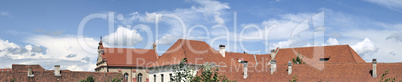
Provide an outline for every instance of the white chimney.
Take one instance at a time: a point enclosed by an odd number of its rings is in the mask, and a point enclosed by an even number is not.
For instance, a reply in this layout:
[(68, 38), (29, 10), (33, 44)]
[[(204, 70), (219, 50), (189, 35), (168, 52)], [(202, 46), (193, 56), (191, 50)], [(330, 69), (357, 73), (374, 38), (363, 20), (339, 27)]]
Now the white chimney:
[(273, 74), (275, 72), (276, 68), (276, 61), (272, 59), (271, 62), (271, 74)]
[(55, 68), (54, 72), (55, 76), (61, 76), (60, 71), (60, 65), (55, 65), (54, 68)]
[(289, 76), (292, 72), (292, 65), (291, 61), (288, 61), (288, 74)]
[(271, 59), (274, 59), (276, 55), (275, 50), (273, 48), (271, 51)]
[(239, 63), (243, 64), (243, 77), (245, 80), (248, 76), (248, 71), (247, 73), (248, 67), (247, 63), (248, 65), (248, 61), (242, 61)]
[(377, 63), (376, 59), (373, 59), (372, 64), (373, 64), (372, 75), (373, 78), (377, 77), (377, 75), (376, 70), (377, 72), (376, 67), (376, 63)]
[(219, 45), (219, 51), (222, 56), (225, 57), (225, 45)]
[(29, 67), (27, 73), (28, 77), (34, 77), (33, 73), (32, 68)]

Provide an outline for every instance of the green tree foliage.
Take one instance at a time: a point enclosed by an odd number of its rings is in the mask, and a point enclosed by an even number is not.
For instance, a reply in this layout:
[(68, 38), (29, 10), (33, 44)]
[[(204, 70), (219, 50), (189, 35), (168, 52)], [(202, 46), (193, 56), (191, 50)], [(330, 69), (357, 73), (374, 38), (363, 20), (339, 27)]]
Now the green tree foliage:
[[(383, 73), (380, 81), (381, 82), (395, 82), (395, 81), (397, 77), (397, 76), (392, 78), (388, 78), (384, 79), (387, 74), (388, 74), (389, 70), (388, 68), (387, 72), (386, 70), (384, 74)], [(401, 82), (401, 81), (400, 80), (400, 82)]]
[(293, 76), (292, 76), (291, 80), (288, 81), (290, 82), (297, 82), (297, 76), (295, 75)]
[(115, 78), (110, 81), (112, 82), (121, 82), (121, 79)]
[(95, 82), (95, 80), (92, 75), (90, 76), (89, 76), (85, 79), (87, 80), (82, 80), (79, 82)]
[(200, 76), (196, 76), (193, 80), (192, 82), (236, 82), (234, 81), (228, 80), (226, 76), (218, 75), (220, 74), (216, 71), (220, 71), (219, 70), (217, 67), (213, 68), (211, 68), (213, 67), (209, 64), (202, 66), (200, 72), (201, 70), (201, 74)]
[(211, 65), (207, 64), (206, 66), (202, 66), (201, 69), (201, 74), (203, 75), (193, 77), (194, 73), (194, 69), (189, 69), (191, 68), (187, 67), (187, 58), (183, 58), (178, 67), (174, 67), (173, 69), (174, 75), (170, 78), (171, 80), (171, 82), (234, 82), (229, 80), (228, 81), (227, 77), (219, 75), (218, 70), (218, 68), (212, 69), (211, 70)]
[(187, 58), (183, 58), (178, 67), (174, 67), (173, 69), (174, 75), (173, 74), (171, 78), (170, 78), (172, 82), (190, 82), (193, 78), (193, 70), (188, 67), (187, 66)]
[(304, 64), (303, 60), (301, 60), (303, 59), (299, 57), (300, 53), (299, 52), (297, 57), (292, 59), (293, 63), (296, 64)]

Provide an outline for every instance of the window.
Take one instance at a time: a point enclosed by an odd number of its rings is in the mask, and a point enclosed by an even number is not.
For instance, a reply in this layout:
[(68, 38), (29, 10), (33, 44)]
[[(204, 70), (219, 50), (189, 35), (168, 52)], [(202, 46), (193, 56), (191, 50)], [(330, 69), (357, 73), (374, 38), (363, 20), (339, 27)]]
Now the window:
[(156, 82), (156, 75), (154, 75), (154, 82)]
[(124, 76), (124, 81), (127, 82), (128, 80), (128, 73), (125, 73)]
[(165, 75), (161, 74), (161, 82), (164, 82), (164, 76)]
[(142, 76), (143, 76), (140, 72), (137, 77), (137, 82), (142, 82)]
[(172, 77), (172, 73), (170, 73), (169, 76), (169, 81)]
[(331, 58), (320, 58), (320, 61), (327, 61)]

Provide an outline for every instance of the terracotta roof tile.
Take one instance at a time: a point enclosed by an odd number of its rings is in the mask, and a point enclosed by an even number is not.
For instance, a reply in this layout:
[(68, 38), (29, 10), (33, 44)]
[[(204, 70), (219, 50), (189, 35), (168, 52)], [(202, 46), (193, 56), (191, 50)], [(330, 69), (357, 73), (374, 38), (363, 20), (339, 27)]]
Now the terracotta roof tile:
[(139, 49), (121, 48), (104, 48), (105, 53), (104, 56), (104, 57), (107, 62), (108, 66), (114, 66), (131, 67), (145, 67), (150, 64), (157, 60), (157, 55), (153, 49)]
[(203, 41), (188, 40), (182, 39), (180, 39), (170, 47), (162, 56), (151, 65), (148, 67), (154, 67), (168, 65), (179, 64), (180, 62), (183, 58), (187, 58), (189, 64), (205, 64), (206, 62), (220, 64), (218, 63), (224, 62), (225, 64), (229, 61), (222, 61), (222, 59), (224, 59), (219, 52), (215, 50), (206, 43)]
[[(243, 79), (243, 67), (219, 67), (219, 73), (226, 76), (230, 80), (235, 80), (239, 82), (254, 82), (252, 81), (258, 82), (265, 81), (286, 82), (291, 80), (292, 76), (296, 76), (298, 81), (320, 81), (320, 80), (324, 81), (347, 82), (377, 82), (381, 80), (381, 75), (385, 73), (385, 71), (389, 69), (389, 74), (385, 77), (387, 78), (399, 76), (402, 76), (402, 63), (377, 63), (377, 77), (373, 79), (370, 72), (372, 69), (372, 63), (341, 63), (337, 64), (324, 64), (324, 70), (319, 70), (309, 65), (305, 64), (292, 65), (292, 74), (288, 76), (287, 69), (287, 65), (278, 64), (276, 72), (274, 74), (270, 74), (270, 69), (269, 71), (270, 65), (266, 66), (248, 67), (248, 74), (249, 76), (245, 79)], [(402, 80), (402, 78), (397, 78), (396, 81)]]
[[(0, 72), (0, 82), (9, 82), (12, 80), (14, 80), (16, 82), (36, 82), (34, 81), (41, 82), (59, 82), (57, 81), (66, 82), (75, 82), (86, 79), (87, 77), (92, 75), (96, 82), (110, 81), (115, 78), (120, 79), (122, 79), (122, 77), (121, 73), (115, 72), (92, 72), (86, 71), (88, 72), (80, 71), (75, 71), (65, 70), (61, 70), (61, 76), (55, 76), (54, 74), (54, 70), (45, 70), (38, 65), (29, 65), (13, 64), (12, 67), (13, 71), (9, 72)], [(27, 74), (27, 68), (30, 67), (34, 70), (33, 71), (34, 76), (32, 77), (28, 77)]]
[[(288, 61), (292, 61), (292, 59), (297, 57), (298, 53), (300, 53), (300, 57), (305, 57), (301, 59), (308, 61), (307, 60), (311, 59), (310, 62), (305, 62), (308, 63), (320, 63), (320, 58), (329, 58), (329, 60), (324, 63), (365, 63), (365, 61), (348, 45), (336, 45), (334, 46), (327, 46), (321, 47), (323, 46), (315, 47), (308, 47), (292, 48), (288, 48), (280, 49), (278, 53), (276, 54), (275, 59), (279, 64), (287, 63)], [(322, 50), (325, 52), (320, 52)]]

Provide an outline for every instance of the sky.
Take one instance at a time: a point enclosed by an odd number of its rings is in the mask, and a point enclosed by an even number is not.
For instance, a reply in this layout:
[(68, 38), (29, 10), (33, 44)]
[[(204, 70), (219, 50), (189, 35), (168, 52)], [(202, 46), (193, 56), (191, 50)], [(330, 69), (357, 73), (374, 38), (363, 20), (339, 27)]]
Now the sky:
[(255, 0), (251, 1), (247, 0), (143, 0), (104, 0), (100, 1), (84, 0), (1, 0), (0, 5), (0, 68), (10, 68), (12, 64), (40, 64), (46, 69), (53, 69), (53, 65), (61, 65), (61, 69), (65, 69), (77, 71), (94, 71), (97, 55), (97, 47), (101, 36), (105, 47), (136, 48), (152, 49), (152, 44), (156, 42), (158, 55), (162, 55), (171, 45), (179, 39), (184, 39), (199, 40), (207, 42), (210, 46), (217, 50), (220, 44), (226, 45), (226, 50), (232, 52), (245, 52), (255, 54), (269, 54), (271, 49), (284, 48), (341, 45), (350, 45), (366, 62), (371, 62), (371, 59), (376, 58), (378, 62), (402, 62), (402, 14), (402, 1), (396, 0), (305, 0)]

